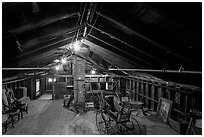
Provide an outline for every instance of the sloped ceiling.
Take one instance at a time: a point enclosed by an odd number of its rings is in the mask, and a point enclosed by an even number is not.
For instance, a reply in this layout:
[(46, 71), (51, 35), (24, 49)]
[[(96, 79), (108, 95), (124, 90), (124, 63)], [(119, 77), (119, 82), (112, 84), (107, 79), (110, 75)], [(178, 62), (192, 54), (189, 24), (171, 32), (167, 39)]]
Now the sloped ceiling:
[[(31, 3), (15, 3), (7, 2), (2, 4), (2, 68), (42, 67), (46, 67), (50, 66), (55, 58), (60, 58), (64, 52), (64, 47), (77, 39), (79, 40), (84, 39), (83, 44), (89, 47), (93, 53), (98, 55), (109, 63), (119, 68), (130, 69), (161, 69), (178, 70), (182, 66), (184, 70), (193, 71), (202, 71), (202, 3), (195, 2), (191, 3), (178, 2), (174, 3), (161, 3), (157, 2), (153, 3), (144, 3), (134, 2), (136, 3), (124, 2), (82, 3), (78, 2), (74, 3), (69, 2), (65, 3), (50, 2), (50, 3), (37, 2)], [(145, 76), (154, 76), (168, 81), (172, 81), (184, 84), (190, 84), (200, 86), (202, 85), (202, 76), (199, 74), (182, 74), (152, 73), (152, 72)], [(3, 78), (14, 76), (23, 71), (3, 71)], [(138, 71), (133, 74), (139, 75)]]

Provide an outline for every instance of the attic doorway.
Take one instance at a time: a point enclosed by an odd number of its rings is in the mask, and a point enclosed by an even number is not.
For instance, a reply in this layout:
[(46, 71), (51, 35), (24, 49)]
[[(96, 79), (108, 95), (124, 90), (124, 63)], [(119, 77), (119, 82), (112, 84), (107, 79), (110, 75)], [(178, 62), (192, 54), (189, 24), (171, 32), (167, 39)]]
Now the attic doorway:
[(52, 98), (53, 92), (53, 83), (49, 82), (49, 78), (50, 79), (48, 76), (45, 80), (45, 85), (46, 83), (45, 88), (45, 93), (44, 91), (38, 99), (43, 100), (52, 100), (53, 96)]

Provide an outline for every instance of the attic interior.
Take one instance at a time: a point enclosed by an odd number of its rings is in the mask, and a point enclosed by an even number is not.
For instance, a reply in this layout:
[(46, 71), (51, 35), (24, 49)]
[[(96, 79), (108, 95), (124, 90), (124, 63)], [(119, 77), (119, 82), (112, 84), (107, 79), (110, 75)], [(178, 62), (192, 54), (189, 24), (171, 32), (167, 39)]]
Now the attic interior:
[(202, 134), (202, 2), (99, 2), (2, 2), (2, 134), (11, 135), (40, 135), (93, 134), (97, 135), (101, 134), (146, 135), (169, 135), (192, 134)]

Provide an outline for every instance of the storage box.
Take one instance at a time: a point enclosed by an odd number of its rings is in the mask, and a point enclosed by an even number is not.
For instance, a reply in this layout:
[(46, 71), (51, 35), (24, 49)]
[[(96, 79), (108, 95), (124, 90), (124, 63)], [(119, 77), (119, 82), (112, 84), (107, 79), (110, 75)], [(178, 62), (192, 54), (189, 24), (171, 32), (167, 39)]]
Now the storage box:
[(173, 118), (169, 118), (169, 126), (173, 129), (180, 133), (181, 135), (185, 135), (186, 133), (187, 128), (188, 126), (188, 122), (184, 120), (180, 119)]

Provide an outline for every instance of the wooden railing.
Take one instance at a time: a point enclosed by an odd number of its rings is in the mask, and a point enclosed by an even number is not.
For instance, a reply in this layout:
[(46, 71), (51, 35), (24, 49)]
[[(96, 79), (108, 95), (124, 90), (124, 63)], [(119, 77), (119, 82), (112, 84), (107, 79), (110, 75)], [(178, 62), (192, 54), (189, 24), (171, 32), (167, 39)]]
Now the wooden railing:
[[(143, 101), (145, 107), (154, 111), (156, 112), (159, 99), (162, 97), (173, 101), (173, 104), (171, 113), (170, 117), (172, 116), (180, 118), (186, 121), (190, 120), (189, 119), (188, 114), (193, 110), (190, 110), (196, 106), (193, 106), (193, 98), (197, 95), (196, 101), (201, 103), (202, 105), (202, 97), (201, 90), (194, 89), (188, 88), (185, 89), (163, 85), (157, 83), (153, 83), (136, 79), (126, 79), (126, 92), (127, 92), (132, 95), (130, 97), (134, 100), (139, 101)], [(203, 108), (199, 105), (196, 109), (199, 111)]]

